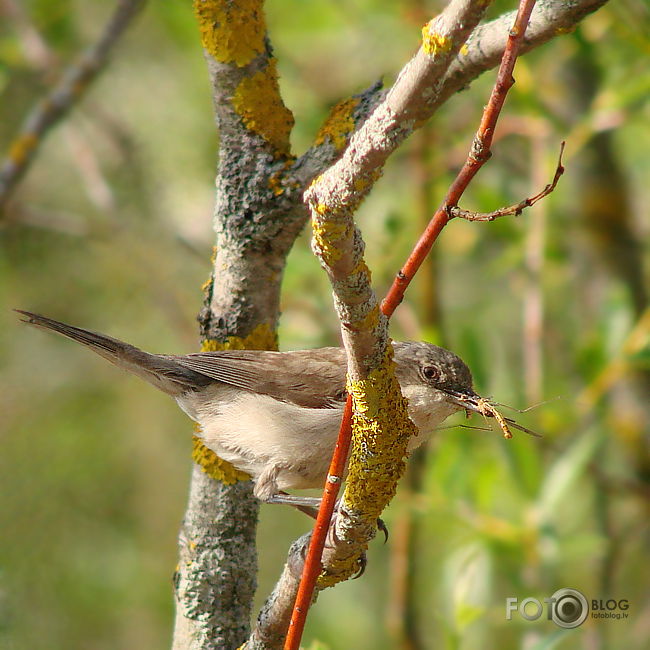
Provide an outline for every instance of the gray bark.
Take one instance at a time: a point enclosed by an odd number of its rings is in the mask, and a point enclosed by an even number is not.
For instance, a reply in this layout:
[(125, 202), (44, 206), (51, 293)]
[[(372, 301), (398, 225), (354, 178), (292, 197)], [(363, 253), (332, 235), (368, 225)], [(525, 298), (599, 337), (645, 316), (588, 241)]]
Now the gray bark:
[[(216, 119), (220, 134), (220, 158), (215, 212), (216, 252), (214, 269), (204, 308), (199, 318), (203, 337), (222, 341), (229, 336), (246, 336), (262, 323), (275, 330), (278, 321), (280, 289), (286, 256), (309, 216), (301, 195), (313, 178), (329, 167), (343, 153), (328, 143), (315, 147), (295, 162), (276, 154), (262, 137), (248, 131), (229, 103), (240, 79), (265, 65), (270, 55), (269, 48), (243, 68), (218, 62), (206, 53), (213, 89)], [(236, 648), (245, 642), (249, 634), (250, 609), (255, 585), (256, 549), (253, 541), (258, 509), (252, 500), (250, 482), (224, 486), (205, 476), (197, 466), (193, 473), (190, 499), (181, 537), (181, 560), (177, 577), (177, 614), (174, 650), (195, 650), (213, 648)], [(497, 66), (515, 14), (509, 14), (478, 28), (468, 42), (468, 51), (457, 56), (440, 82), (418, 102), (418, 97), (401, 95), (393, 108), (407, 107), (411, 118), (397, 139), (401, 142), (418, 122), (431, 115), (442, 103), (485, 71)], [(297, 587), (296, 567), (301, 565), (302, 546), (293, 546), (290, 560), (249, 641), (251, 648), (281, 648)], [(524, 51), (543, 44), (604, 4), (606, 0), (554, 1), (540, 2), (533, 16)], [(367, 90), (354, 113), (354, 127), (358, 128), (383, 98), (379, 85)], [(283, 191), (278, 195), (269, 187), (270, 178), (281, 173)]]
[(179, 537), (179, 567), (175, 575), (177, 614), (173, 650), (184, 650), (195, 647), (234, 648), (238, 646), (241, 638), (247, 636), (252, 604), (256, 586), (257, 562), (255, 543), (259, 502), (252, 496), (251, 482), (239, 482), (231, 486), (226, 486), (206, 475), (198, 465), (194, 465), (188, 506)]

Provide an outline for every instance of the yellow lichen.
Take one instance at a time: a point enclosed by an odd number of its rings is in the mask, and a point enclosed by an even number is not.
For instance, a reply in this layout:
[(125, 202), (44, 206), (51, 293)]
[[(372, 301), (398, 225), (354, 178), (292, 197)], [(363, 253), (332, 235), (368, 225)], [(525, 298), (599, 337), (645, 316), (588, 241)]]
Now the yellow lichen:
[(265, 34), (266, 30), (263, 0), (195, 0), (194, 5), (199, 22), (199, 26), (203, 47), (220, 63), (233, 63), (240, 67), (247, 65), (259, 54), (265, 50)]
[(235, 468), (234, 466), (218, 457), (213, 451), (207, 448), (199, 437), (193, 436), (193, 442), (192, 457), (195, 462), (201, 466), (203, 471), (211, 477), (222, 482), (226, 485), (230, 485), (240, 481), (250, 480), (249, 475)]
[[(286, 182), (283, 178), (283, 173), (290, 169), (295, 159), (292, 155), (284, 164), (282, 169), (272, 174), (269, 180), (269, 187), (277, 197), (278, 196), (285, 192), (284, 187)], [(296, 181), (288, 183), (291, 186), (296, 186)]]
[[(229, 485), (239, 481), (251, 479), (249, 475), (237, 469), (229, 463), (220, 458), (211, 450), (207, 448), (199, 437), (193, 436), (193, 443), (192, 458), (202, 467), (203, 471), (213, 478)], [(266, 350), (277, 350), (278, 343), (276, 330), (266, 323), (261, 323), (246, 338), (236, 337), (230, 337), (222, 343), (210, 339), (203, 342), (202, 351), (215, 351), (241, 349)]]
[(379, 325), (380, 317), (380, 309), (379, 304), (376, 304), (374, 308), (369, 311), (360, 321), (356, 321), (353, 325), (357, 328), (363, 331), (370, 331), (375, 329)]
[(330, 587), (359, 573), (360, 565), (360, 559), (363, 551), (367, 549), (368, 545), (366, 543), (358, 553), (349, 557), (335, 560), (329, 568), (329, 571), (323, 571), (319, 576), (317, 584), (319, 589), (324, 589)]
[(261, 323), (247, 336), (243, 338), (234, 336), (228, 337), (225, 342), (220, 342), (210, 339), (204, 341), (202, 345), (202, 351), (242, 350), (246, 349), (251, 350), (277, 350), (278, 346), (277, 332), (267, 323)]
[(351, 271), (350, 275), (366, 274), (368, 280), (368, 284), (370, 284), (371, 276), (371, 272), (363, 258), (360, 258), (353, 270)]
[(279, 154), (288, 154), (290, 150), (290, 141), (289, 137), (294, 124), (293, 114), (284, 105), (280, 96), (275, 59), (271, 59), (264, 70), (242, 80), (235, 91), (232, 101), (235, 111), (241, 116), (246, 127), (251, 131), (261, 136), (269, 142), (275, 152)]
[(318, 223), (312, 220), (312, 225), (313, 229), (318, 231), (319, 237), (332, 242), (337, 242), (351, 236), (352, 230), (351, 226), (346, 223), (335, 223), (331, 221), (325, 221)]
[(402, 395), (395, 375), (392, 346), (389, 347), (380, 367), (371, 373), (368, 379), (356, 382), (348, 381), (348, 390), (352, 396), (354, 409), (353, 426), (353, 450), (350, 460), (346, 491), (344, 497), (347, 506), (360, 513), (369, 520), (375, 520), (395, 493), (397, 481), (404, 472), (409, 438), (418, 434), (417, 429), (408, 416), (408, 402)]
[(329, 264), (334, 263), (341, 259), (342, 253), (339, 247), (341, 240), (351, 237), (353, 230), (351, 225), (347, 223), (343, 224), (337, 224), (327, 220), (321, 221), (312, 220), (313, 240), (313, 247), (318, 250), (323, 259)]
[(356, 192), (361, 192), (365, 190), (370, 184), (371, 181), (368, 179), (356, 179), (354, 182), (354, 187)]
[(318, 132), (314, 142), (316, 146), (323, 144), (328, 137), (336, 149), (340, 150), (345, 147), (347, 140), (346, 136), (354, 130), (353, 112), (360, 100), (350, 98), (342, 101), (332, 108), (328, 116)]
[(269, 183), (269, 187), (273, 192), (276, 197), (284, 193), (284, 189), (282, 183), (281, 172), (277, 172), (270, 176)]
[(425, 25), (422, 30), (423, 41), (422, 46), (426, 54), (432, 56), (449, 51), (452, 46), (452, 40), (435, 31), (432, 31), (434, 21), (431, 21)]
[(31, 153), (38, 143), (38, 138), (33, 134), (28, 133), (17, 138), (12, 144), (8, 153), (8, 157), (14, 164), (19, 165), (23, 164), (26, 159)]

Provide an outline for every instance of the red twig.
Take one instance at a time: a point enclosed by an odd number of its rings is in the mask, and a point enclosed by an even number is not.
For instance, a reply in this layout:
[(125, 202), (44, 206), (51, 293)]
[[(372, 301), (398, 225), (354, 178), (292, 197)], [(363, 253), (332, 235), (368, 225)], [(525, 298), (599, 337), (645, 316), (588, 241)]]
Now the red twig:
[(514, 82), (512, 75), (517, 56), (522, 44), (535, 0), (521, 0), (513, 28), (510, 31), (508, 40), (499, 69), (496, 81), (466, 162), (449, 189), (443, 202), (436, 212), (405, 264), (399, 272), (382, 304), (383, 313), (389, 318), (403, 299), (406, 290), (444, 227), (451, 218), (449, 210), (457, 205), (466, 188), (482, 166), (491, 157), (491, 147), (496, 125), (507, 94)]
[[(398, 274), (388, 294), (382, 303), (382, 311), (389, 319), (403, 299), (405, 291), (430, 250), (442, 229), (450, 219), (448, 210), (457, 204), (465, 190), (480, 168), (489, 158), (495, 127), (508, 91), (513, 84), (512, 71), (525, 34), (535, 0), (521, 0), (515, 23), (510, 33), (492, 94), (484, 112), (468, 158), (431, 221), (402, 269)], [(351, 401), (349, 396), (329, 474), (340, 478), (333, 486), (328, 480), (311, 541), (285, 645), (283, 650), (298, 650), (308, 611), (321, 567), (321, 558), (333, 512), (335, 500), (344, 470), (351, 437)]]
[(321, 559), (336, 501), (345, 470), (351, 439), (351, 426), (352, 404), (351, 396), (348, 394), (340, 431), (328, 474), (323, 497), (309, 547), (285, 643), (285, 650), (298, 650), (305, 625), (307, 613), (312, 600), (316, 582), (321, 571)]

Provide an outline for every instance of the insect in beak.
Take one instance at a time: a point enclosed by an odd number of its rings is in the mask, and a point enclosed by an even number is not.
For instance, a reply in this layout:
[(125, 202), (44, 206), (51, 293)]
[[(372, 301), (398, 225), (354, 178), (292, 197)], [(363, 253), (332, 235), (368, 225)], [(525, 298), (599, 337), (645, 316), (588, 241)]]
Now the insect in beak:
[(491, 401), (472, 392), (448, 391), (448, 395), (453, 401), (464, 409), (467, 418), (471, 417), (471, 412), (476, 412), (481, 414), (486, 420), (491, 417), (495, 419), (499, 425), (506, 439), (512, 439), (511, 427), (535, 437), (542, 438), (539, 434), (516, 423), (513, 419), (503, 416), (502, 414)]

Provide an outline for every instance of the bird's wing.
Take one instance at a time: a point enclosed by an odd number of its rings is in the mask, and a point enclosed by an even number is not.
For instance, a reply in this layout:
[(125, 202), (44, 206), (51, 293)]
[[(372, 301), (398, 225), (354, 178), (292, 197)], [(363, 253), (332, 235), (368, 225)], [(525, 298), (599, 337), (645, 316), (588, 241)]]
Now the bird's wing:
[(184, 367), (211, 379), (239, 388), (266, 395), (307, 408), (336, 408), (346, 401), (345, 385), (346, 359), (342, 348), (321, 348), (316, 350), (307, 350), (290, 352), (254, 351), (241, 350), (197, 353), (184, 356), (169, 357)]

